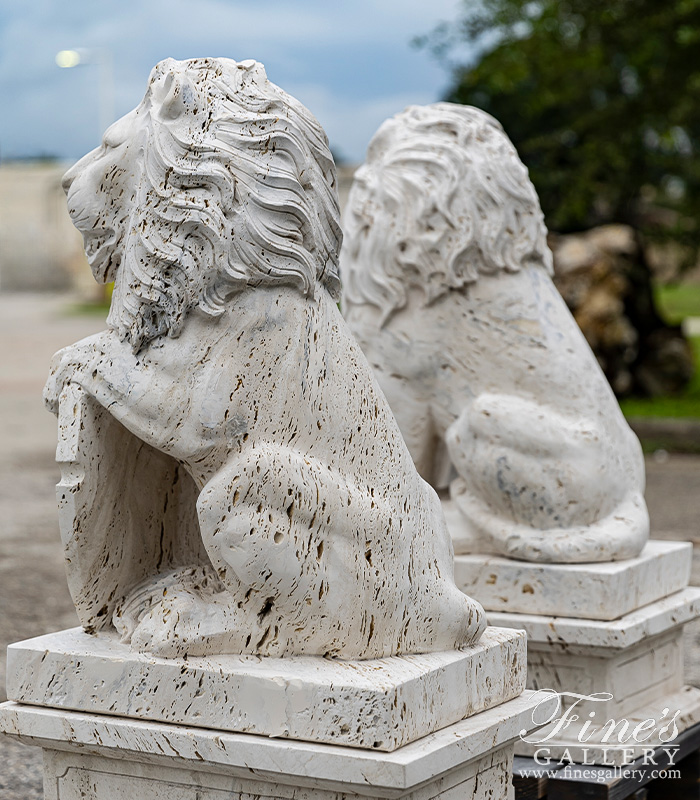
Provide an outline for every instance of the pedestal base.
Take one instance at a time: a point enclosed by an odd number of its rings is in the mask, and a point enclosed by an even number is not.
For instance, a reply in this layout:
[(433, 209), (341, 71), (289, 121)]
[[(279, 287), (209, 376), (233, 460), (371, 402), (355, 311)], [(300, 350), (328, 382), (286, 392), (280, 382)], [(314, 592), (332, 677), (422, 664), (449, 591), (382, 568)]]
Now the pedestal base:
[[(488, 613), (490, 623), (526, 630), (528, 637), (528, 687), (535, 689), (551, 689), (562, 694), (562, 714), (576, 704), (570, 724), (556, 728), (556, 722), (538, 732), (535, 743), (516, 742), (516, 754), (531, 755), (545, 747), (545, 756), (557, 759), (566, 754), (576, 762), (620, 764), (644, 754), (645, 750), (668, 743), (671, 747), (674, 729), (679, 733), (700, 721), (700, 690), (683, 685), (682, 625), (700, 615), (700, 588), (690, 587), (611, 622), (521, 614)], [(613, 696), (605, 700), (581, 700), (571, 693), (588, 696), (608, 692)], [(656, 723), (640, 731), (635, 742), (631, 732), (641, 723), (651, 719)]]
[(511, 779), (513, 742), (522, 730), (533, 730), (533, 709), (540, 702), (538, 713), (552, 713), (557, 699), (543, 699), (528, 691), (519, 697), (422, 738), (391, 753), (286, 740), (75, 712), (33, 707), (10, 702), (0, 705), (0, 730), (44, 749), (45, 800), (111, 800), (131, 798), (142, 800), (243, 800), (259, 796), (268, 800), (348, 800), (356, 798), (423, 800), (505, 800), (513, 797)]
[(475, 554), (455, 556), (455, 580), (460, 589), (480, 602), (487, 611), (547, 615), (585, 619), (613, 620), (683, 589), (689, 584), (693, 545), (688, 542), (653, 541), (648, 542), (639, 557), (619, 562), (572, 564), (539, 564), (492, 556)]

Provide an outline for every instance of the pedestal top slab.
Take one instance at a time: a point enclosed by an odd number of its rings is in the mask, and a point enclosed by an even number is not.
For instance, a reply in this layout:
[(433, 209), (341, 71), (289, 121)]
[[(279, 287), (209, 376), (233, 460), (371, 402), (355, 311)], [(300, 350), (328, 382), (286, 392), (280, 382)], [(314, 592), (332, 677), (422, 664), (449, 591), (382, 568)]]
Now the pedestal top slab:
[(611, 621), (687, 587), (690, 578), (692, 543), (686, 542), (649, 541), (639, 557), (618, 562), (574, 564), (538, 564), (479, 554), (455, 556), (455, 580), (460, 589), (481, 602), (487, 611), (545, 615)]
[(527, 614), (488, 612), (489, 624), (524, 630), (531, 644), (546, 644), (567, 647), (578, 645), (589, 647), (616, 648), (626, 648), (646, 638), (666, 631), (700, 616), (700, 587), (690, 587), (612, 621), (605, 621)]
[(352, 790), (359, 791), (364, 787), (377, 787), (400, 793), (510, 742), (525, 730), (534, 731), (533, 712), (536, 719), (546, 718), (554, 712), (558, 702), (557, 697), (527, 690), (517, 698), (461, 721), (390, 753), (338, 747), (332, 745), (274, 739), (109, 716), (27, 706), (9, 702), (0, 705), (0, 731), (18, 737), (28, 743), (60, 748), (81, 745), (87, 753), (92, 750), (136, 753), (143, 761), (164, 762), (174, 758), (214, 767), (228, 774), (258, 775), (262, 777), (282, 774), (311, 781), (321, 780), (354, 785)]
[(88, 635), (81, 629), (73, 629), (13, 644), (8, 649), (7, 682), (8, 699), (22, 703), (238, 732), (390, 751), (429, 733), (518, 696), (525, 687), (526, 659), (524, 635), (519, 631), (489, 628), (477, 646), (462, 650), (354, 662), (305, 657), (279, 659), (229, 655), (209, 657), (163, 659), (133, 652), (113, 634)]

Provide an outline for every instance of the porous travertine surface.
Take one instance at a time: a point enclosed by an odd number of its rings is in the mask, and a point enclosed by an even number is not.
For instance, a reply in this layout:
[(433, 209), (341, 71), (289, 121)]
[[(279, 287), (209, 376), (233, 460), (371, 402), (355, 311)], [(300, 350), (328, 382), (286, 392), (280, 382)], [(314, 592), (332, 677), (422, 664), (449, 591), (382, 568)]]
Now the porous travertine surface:
[(389, 751), (458, 721), (518, 697), (525, 688), (526, 668), (525, 635), (520, 631), (488, 627), (477, 646), (460, 650), (350, 662), (301, 655), (279, 659), (234, 655), (165, 659), (134, 653), (114, 633), (92, 636), (77, 628), (11, 645), (8, 651), (8, 698), (23, 704), (173, 723), (222, 731), (247, 733)]
[(81, 622), (88, 631), (116, 628), (133, 649), (165, 656), (240, 653), (274, 656), (320, 655), (359, 659), (447, 650), (476, 643), (485, 626), (483, 612), (454, 585), (451, 542), (436, 493), (419, 477), (396, 423), (364, 357), (337, 310), (339, 229), (335, 171), (324, 132), (306, 109), (269, 81), (259, 63), (197, 58), (188, 62), (165, 61), (154, 68), (143, 103), (107, 130), (102, 147), (86, 156), (63, 177), (72, 219), (83, 235), (89, 262), (97, 281), (116, 280), (107, 330), (56, 353), (45, 392), (46, 405), (59, 416), (60, 518), (70, 588)]
[(79, 800), (87, 791), (99, 797), (142, 797), (185, 800), (195, 794), (203, 800), (247, 800), (250, 796), (282, 800), (300, 796), (312, 800), (385, 800), (390, 797), (412, 800), (478, 800), (513, 797), (511, 779), (513, 738), (538, 726), (533, 720), (556, 713), (557, 697), (526, 691), (519, 697), (436, 732), (391, 753), (264, 737), (131, 719), (7, 703), (0, 705), (0, 727), (29, 742), (40, 744), (60, 743), (59, 749), (44, 751), (47, 785), (58, 790), (50, 800)]
[(497, 121), (476, 108), (440, 103), (423, 107), (413, 106), (383, 123), (369, 145), (366, 162), (356, 173), (343, 220), (345, 239), (341, 255), (344, 315), (368, 358), (396, 416), (419, 472), (439, 490), (446, 490), (458, 511), (448, 519), (458, 553), (488, 553), (537, 562), (599, 562), (637, 557), (648, 538), (649, 524), (644, 498), (644, 469), (641, 451), (594, 356), (554, 284), (542, 212), (526, 169)]
[(510, 612), (606, 621), (617, 620), (634, 611), (685, 589), (690, 579), (692, 558), (692, 542), (665, 542), (650, 540), (638, 557), (624, 561), (578, 564), (543, 564), (476, 554), (455, 556), (455, 577), (457, 584), (465, 593), (478, 598), (485, 610), (493, 612)]

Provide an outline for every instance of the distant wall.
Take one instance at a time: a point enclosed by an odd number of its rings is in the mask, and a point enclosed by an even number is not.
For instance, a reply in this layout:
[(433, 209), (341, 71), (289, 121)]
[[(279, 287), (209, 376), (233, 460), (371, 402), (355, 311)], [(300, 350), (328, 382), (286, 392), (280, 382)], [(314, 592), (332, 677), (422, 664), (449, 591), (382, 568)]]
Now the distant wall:
[[(100, 288), (94, 282), (83, 251), (82, 238), (73, 226), (67, 213), (65, 196), (61, 187), (61, 177), (69, 165), (59, 163), (23, 162), (0, 165), (0, 291), (39, 291), (76, 290), (85, 298), (100, 296)], [(355, 168), (342, 166), (338, 171), (338, 184), (341, 206), (345, 205)]]
[(348, 166), (344, 165), (338, 167), (338, 191), (341, 210), (344, 210), (357, 166)]
[(66, 209), (65, 197), (61, 187), (61, 177), (68, 165), (57, 163), (29, 163), (0, 164), (0, 291), (50, 291), (66, 289), (82, 284), (90, 275), (82, 247), (82, 238), (72, 225)]

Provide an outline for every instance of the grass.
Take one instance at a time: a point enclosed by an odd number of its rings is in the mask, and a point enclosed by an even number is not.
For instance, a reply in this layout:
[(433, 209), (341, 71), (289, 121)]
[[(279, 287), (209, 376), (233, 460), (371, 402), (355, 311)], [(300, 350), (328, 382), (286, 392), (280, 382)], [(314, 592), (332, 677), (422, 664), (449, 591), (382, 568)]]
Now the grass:
[(669, 284), (655, 287), (654, 293), (658, 309), (665, 320), (669, 323), (675, 325), (680, 324), (684, 318), (691, 316), (700, 317), (700, 284)]
[[(690, 337), (689, 342), (692, 349), (696, 372), (688, 385), (681, 395), (673, 397), (647, 398), (629, 398), (621, 401), (620, 405), (626, 417), (654, 417), (700, 419), (700, 337)], [(686, 317), (693, 316), (700, 317), (700, 284), (671, 284), (655, 287), (655, 298), (659, 311), (664, 319), (671, 324), (680, 324)]]

